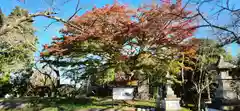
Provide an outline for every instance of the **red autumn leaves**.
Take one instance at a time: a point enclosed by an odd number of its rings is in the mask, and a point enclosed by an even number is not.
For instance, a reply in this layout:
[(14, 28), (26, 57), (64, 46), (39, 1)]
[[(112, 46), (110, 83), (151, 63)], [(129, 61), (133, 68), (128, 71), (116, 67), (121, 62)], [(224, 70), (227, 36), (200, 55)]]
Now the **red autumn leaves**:
[[(53, 43), (48, 46), (46, 45), (44, 46), (45, 52), (51, 55), (65, 55), (71, 53), (74, 44), (91, 39), (97, 40), (102, 43), (110, 47), (117, 48), (123, 44), (129, 39), (134, 38), (142, 45), (147, 45), (150, 47), (155, 47), (161, 45), (174, 45), (178, 44), (187, 38), (191, 37), (195, 31), (196, 21), (188, 18), (191, 14), (191, 12), (183, 10), (180, 6), (180, 1), (178, 0), (178, 5), (166, 4), (163, 6), (157, 5), (146, 6), (139, 8), (136, 10), (130, 8), (125, 5), (121, 5), (116, 2), (112, 5), (107, 5), (101, 8), (97, 8), (95, 7), (90, 11), (80, 16), (75, 16), (69, 23), (73, 24), (78, 27), (78, 28), (65, 24), (65, 28), (60, 31), (64, 36), (57, 38), (53, 38)], [(44, 53), (41, 54), (43, 57)]]

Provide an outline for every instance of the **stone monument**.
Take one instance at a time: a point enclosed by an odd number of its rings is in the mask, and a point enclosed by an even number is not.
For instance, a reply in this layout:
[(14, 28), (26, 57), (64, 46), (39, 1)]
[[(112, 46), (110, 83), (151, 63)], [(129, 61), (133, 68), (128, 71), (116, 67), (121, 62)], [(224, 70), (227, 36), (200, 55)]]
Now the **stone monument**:
[(172, 82), (171, 79), (170, 81), (171, 77), (169, 74), (168, 72), (166, 76), (168, 80), (167, 81), (166, 88), (167, 92), (166, 97), (164, 102), (165, 106), (165, 110), (168, 111), (177, 111), (181, 110), (180, 103), (180, 98), (177, 98), (175, 94), (174, 93), (173, 89), (171, 87)]

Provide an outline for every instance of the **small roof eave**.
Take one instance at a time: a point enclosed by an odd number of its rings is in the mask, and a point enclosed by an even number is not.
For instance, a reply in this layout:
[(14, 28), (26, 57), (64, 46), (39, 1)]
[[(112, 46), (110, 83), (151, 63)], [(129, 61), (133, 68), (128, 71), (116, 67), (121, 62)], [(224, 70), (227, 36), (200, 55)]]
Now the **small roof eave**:
[(226, 62), (222, 62), (224, 63), (219, 63), (217, 66), (218, 69), (232, 69), (237, 68), (237, 66), (233, 64)]

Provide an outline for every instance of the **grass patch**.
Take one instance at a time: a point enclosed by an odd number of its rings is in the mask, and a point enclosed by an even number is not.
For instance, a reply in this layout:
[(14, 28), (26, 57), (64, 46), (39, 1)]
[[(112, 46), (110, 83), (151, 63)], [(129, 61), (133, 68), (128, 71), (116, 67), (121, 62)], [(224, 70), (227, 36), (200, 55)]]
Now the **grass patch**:
[[(61, 110), (68, 111), (76, 111), (80, 109), (112, 109), (112, 108), (125, 111), (129, 111), (133, 110), (134, 107), (146, 107), (150, 108), (151, 107), (155, 107), (155, 100), (142, 101), (138, 100), (132, 101), (113, 101), (114, 107), (112, 107), (112, 101), (111, 97), (103, 98), (78, 98), (47, 98), (29, 97), (25, 97), (23, 98), (3, 99), (2, 99), (1, 103), (6, 103), (6, 107), (2, 109), (0, 109), (0, 111), (57, 111)], [(8, 107), (9, 104), (19, 104), (17, 103), (25, 104), (25, 106), (21, 108), (18, 107), (20, 106), (12, 107)], [(191, 111), (191, 110), (184, 108), (180, 111)]]
[(192, 111), (190, 109), (186, 108), (182, 108), (181, 111)]
[(143, 100), (139, 101), (141, 100), (125, 100), (127, 101), (116, 100), (112, 101), (111, 97), (107, 97), (109, 98), (99, 98), (94, 100), (93, 103), (94, 104), (100, 106), (112, 106), (112, 104), (116, 107), (140, 107), (138, 106), (145, 107), (155, 107), (156, 103), (155, 105), (155, 100), (141, 101)]

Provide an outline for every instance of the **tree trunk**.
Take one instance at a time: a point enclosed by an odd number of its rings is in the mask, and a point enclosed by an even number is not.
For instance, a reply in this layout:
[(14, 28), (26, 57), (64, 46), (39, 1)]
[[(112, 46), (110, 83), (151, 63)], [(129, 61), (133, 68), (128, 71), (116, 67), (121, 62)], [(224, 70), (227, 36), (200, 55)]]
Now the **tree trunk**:
[[(209, 101), (211, 101), (210, 90), (209, 85), (207, 87), (208, 100)], [(206, 79), (206, 84), (209, 84), (209, 78), (207, 76)]]
[(57, 75), (56, 88), (59, 88), (60, 86), (60, 76), (59, 72), (55, 75)]
[(86, 94), (89, 94), (89, 90), (91, 87), (91, 75), (88, 77), (86, 89)]
[(198, 103), (197, 101), (198, 105), (198, 108), (197, 106), (198, 111), (201, 111), (201, 97), (202, 91), (201, 91), (203, 87), (202, 85), (203, 85), (202, 77), (203, 75), (202, 76), (203, 72), (203, 63), (201, 63), (200, 70), (200, 76), (198, 82), (199, 88), (197, 88), (198, 90)]
[[(185, 85), (184, 72), (184, 66), (181, 66), (181, 71), (182, 85), (182, 91), (183, 89), (182, 93), (184, 94), (181, 94), (182, 98), (182, 102), (184, 106), (185, 105), (184, 102), (186, 92), (185, 89), (184, 85)], [(183, 56), (182, 65), (184, 65), (184, 61), (185, 57), (183, 53)]]
[(55, 73), (57, 77), (56, 76), (56, 80), (57, 78), (55, 86), (53, 90), (54, 94), (53, 93), (53, 97), (56, 97), (58, 94), (58, 89), (60, 86), (60, 75), (59, 70), (55, 69), (52, 67), (51, 66), (52, 69)]
[(157, 88), (156, 101), (156, 107), (159, 108), (160, 108), (160, 100), (159, 89), (159, 85)]
[(198, 95), (197, 107), (197, 111), (201, 111), (201, 92), (199, 92)]
[(60, 88), (60, 75), (57, 74), (57, 78), (55, 90), (54, 93), (55, 91), (55, 96), (54, 94), (55, 98), (58, 94), (58, 88)]

